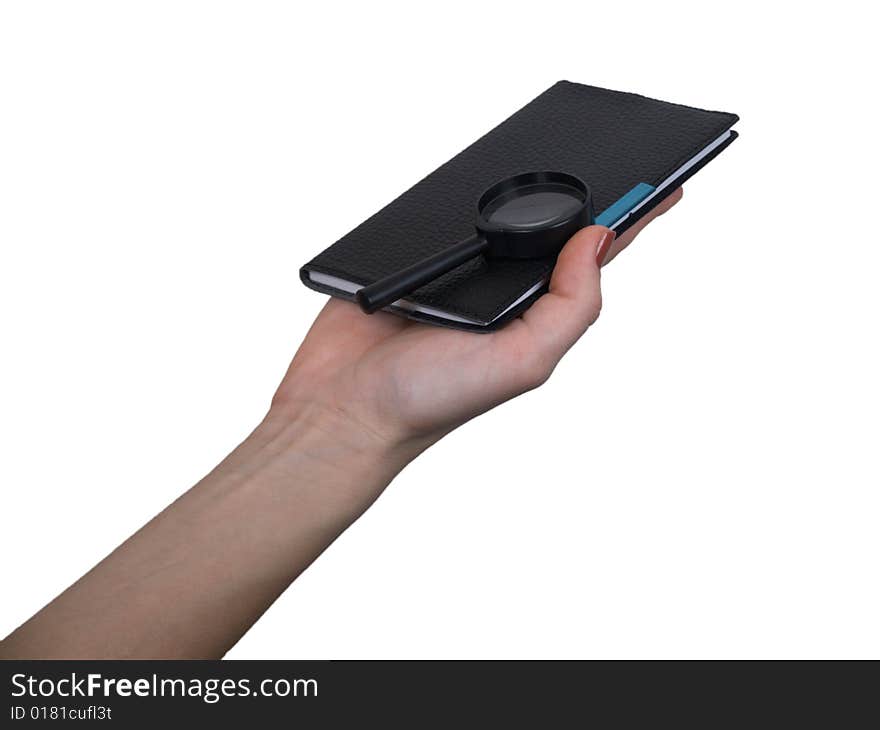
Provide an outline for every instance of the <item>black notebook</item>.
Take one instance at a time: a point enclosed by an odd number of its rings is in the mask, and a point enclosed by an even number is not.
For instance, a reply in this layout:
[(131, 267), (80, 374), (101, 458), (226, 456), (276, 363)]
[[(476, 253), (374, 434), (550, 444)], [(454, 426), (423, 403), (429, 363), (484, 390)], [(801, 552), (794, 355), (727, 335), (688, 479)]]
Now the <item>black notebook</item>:
[[(536, 170), (558, 170), (576, 175), (591, 187), (597, 222), (623, 232), (736, 139), (734, 114), (702, 110), (626, 93), (560, 81), (307, 263), (300, 271), (302, 281), (312, 289), (351, 300), (358, 289), (441, 250), (473, 233), (475, 201), (488, 186), (513, 175)], [(389, 310), (424, 322), (478, 331), (492, 331), (519, 314), (545, 291), (556, 258), (536, 259), (479, 258), (465, 263), (390, 306)]]

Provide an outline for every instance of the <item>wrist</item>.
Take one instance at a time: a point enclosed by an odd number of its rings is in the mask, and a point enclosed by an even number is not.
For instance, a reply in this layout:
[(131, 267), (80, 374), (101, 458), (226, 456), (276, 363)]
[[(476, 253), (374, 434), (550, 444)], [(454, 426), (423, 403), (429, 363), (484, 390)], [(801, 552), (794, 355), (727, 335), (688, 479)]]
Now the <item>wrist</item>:
[(414, 455), (396, 441), (372, 430), (359, 423), (349, 415), (310, 401), (275, 403), (265, 418), (231, 458), (240, 456), (260, 473), (260, 478), (282, 488), (300, 488), (301, 484), (318, 488), (322, 502), (338, 504), (344, 509), (361, 510), (374, 500)]

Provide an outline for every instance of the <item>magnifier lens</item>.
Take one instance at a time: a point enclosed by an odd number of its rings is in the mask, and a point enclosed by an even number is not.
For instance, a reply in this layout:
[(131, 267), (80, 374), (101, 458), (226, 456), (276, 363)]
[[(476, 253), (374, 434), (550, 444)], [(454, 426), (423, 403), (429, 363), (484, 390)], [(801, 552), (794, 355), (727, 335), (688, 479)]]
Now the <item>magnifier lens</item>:
[(502, 257), (517, 259), (544, 258), (558, 254), (567, 239), (580, 228), (592, 222), (592, 207), (589, 189), (578, 177), (562, 172), (540, 171), (517, 175), (498, 182), (479, 197), (475, 233), (447, 248), (358, 290), (355, 296), (362, 309), (369, 313), (395, 302), (467, 261), (479, 256)]
[(583, 205), (584, 195), (578, 190), (565, 184), (552, 182), (527, 185), (507, 191), (487, 203), (481, 214), (488, 223), (509, 228), (530, 228), (546, 225), (573, 214)]

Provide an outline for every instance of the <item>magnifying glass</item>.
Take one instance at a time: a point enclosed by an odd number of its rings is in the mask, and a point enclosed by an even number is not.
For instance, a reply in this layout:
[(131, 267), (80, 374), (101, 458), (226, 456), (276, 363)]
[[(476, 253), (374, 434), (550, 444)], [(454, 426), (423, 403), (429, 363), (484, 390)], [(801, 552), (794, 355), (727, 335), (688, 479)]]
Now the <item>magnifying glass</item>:
[(519, 174), (494, 184), (481, 195), (476, 204), (476, 230), (474, 234), (442, 251), (360, 289), (355, 296), (364, 313), (372, 313), (396, 301), (465, 262), (480, 255), (521, 259), (540, 258), (556, 255), (575, 232), (595, 222), (590, 188), (576, 176), (564, 172), (541, 171)]

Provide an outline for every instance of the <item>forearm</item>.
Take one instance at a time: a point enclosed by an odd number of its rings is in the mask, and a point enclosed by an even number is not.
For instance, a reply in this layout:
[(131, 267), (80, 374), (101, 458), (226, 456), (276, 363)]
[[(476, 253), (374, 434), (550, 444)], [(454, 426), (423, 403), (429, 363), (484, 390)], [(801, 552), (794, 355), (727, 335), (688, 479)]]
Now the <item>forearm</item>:
[(1, 658), (117, 658), (124, 657), (209, 658), (222, 656), (306, 567), (367, 508), (407, 461), (380, 441), (332, 415), (303, 409), (294, 415), (274, 412), (218, 467), (0, 644)]

